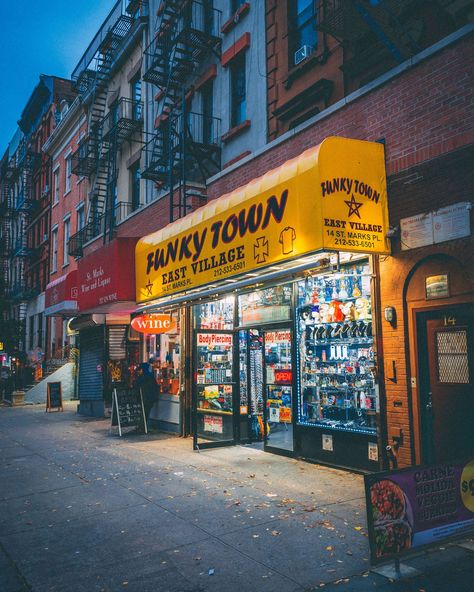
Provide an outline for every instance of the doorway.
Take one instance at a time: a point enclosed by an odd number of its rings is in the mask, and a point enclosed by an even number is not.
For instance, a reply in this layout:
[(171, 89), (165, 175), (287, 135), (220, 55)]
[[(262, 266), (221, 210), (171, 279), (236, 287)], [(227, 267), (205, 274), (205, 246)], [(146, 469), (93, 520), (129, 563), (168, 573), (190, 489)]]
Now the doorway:
[(293, 436), (293, 366), (291, 341), (292, 333), (291, 328), (263, 329), (253, 328), (239, 331), (239, 385), (241, 410), (248, 410), (247, 421), (240, 423), (240, 439), (251, 442), (263, 441), (265, 450), (282, 453), (290, 453), (294, 451)]
[(292, 347), (292, 331), (289, 327), (280, 329), (271, 329), (263, 331), (264, 345), (264, 376), (265, 380), (264, 391), (264, 421), (266, 426), (265, 435), (265, 449), (275, 452), (291, 453), (294, 449), (293, 426), (293, 370)]
[(416, 313), (416, 319), (420, 390), (419, 394), (422, 454), (422, 463), (432, 463), (465, 458), (474, 453), (474, 335), (474, 310), (472, 305), (462, 305)]

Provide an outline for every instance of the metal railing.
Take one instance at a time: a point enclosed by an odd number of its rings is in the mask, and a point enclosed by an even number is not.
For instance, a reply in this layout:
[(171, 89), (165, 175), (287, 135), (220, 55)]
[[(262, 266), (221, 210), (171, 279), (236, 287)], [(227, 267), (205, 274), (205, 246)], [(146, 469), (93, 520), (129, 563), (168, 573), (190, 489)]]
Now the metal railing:
[(76, 257), (82, 256), (83, 248), (85, 244), (103, 234), (105, 230), (105, 218), (104, 214), (98, 214), (81, 229), (71, 236), (68, 243), (68, 252), (71, 256)]
[[(198, 58), (202, 52), (195, 50), (210, 49), (213, 44), (208, 45), (210, 40), (214, 39), (216, 43), (220, 42), (220, 33), (222, 13), (217, 9), (193, 0), (184, 4), (179, 8), (174, 23), (173, 28), (168, 21), (162, 23), (156, 34), (144, 52), (144, 80), (151, 82), (159, 83), (171, 78), (169, 73), (172, 68), (179, 68), (177, 63), (181, 62), (183, 73), (188, 74), (192, 72), (192, 60)], [(155, 77), (159, 73), (159, 80)]]
[(143, 124), (143, 103), (140, 101), (135, 101), (121, 96), (116, 106), (109, 111), (102, 121), (102, 137), (105, 139), (114, 134), (123, 135), (129, 135), (140, 129)]
[(112, 64), (117, 53), (135, 29), (134, 24), (142, 21), (148, 17), (148, 2), (144, 0), (118, 0), (115, 4), (74, 69), (71, 77), (81, 95), (86, 94), (100, 78), (106, 76)]
[[(176, 115), (170, 115), (166, 124), (156, 130), (155, 136), (144, 146), (144, 166), (142, 176), (147, 178), (166, 181), (169, 174), (170, 162), (170, 153), (173, 157), (173, 167), (177, 166), (182, 159), (188, 159), (197, 148), (201, 159), (206, 159), (206, 152), (215, 154), (220, 150), (221, 142), (221, 119), (194, 112), (189, 112), (184, 116), (180, 113)], [(186, 167), (190, 180), (195, 180), (191, 174), (192, 167)]]

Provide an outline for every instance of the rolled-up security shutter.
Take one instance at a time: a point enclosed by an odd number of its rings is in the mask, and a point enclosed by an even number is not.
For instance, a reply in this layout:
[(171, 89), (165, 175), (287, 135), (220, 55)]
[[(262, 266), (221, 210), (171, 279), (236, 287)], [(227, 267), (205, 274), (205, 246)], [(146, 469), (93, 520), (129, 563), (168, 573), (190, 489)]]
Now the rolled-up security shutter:
[(80, 400), (102, 400), (103, 398), (104, 356), (104, 326), (94, 327), (80, 332), (80, 351), (79, 374), (79, 396)]
[(107, 327), (108, 335), (108, 359), (116, 361), (126, 359), (126, 355), (127, 333), (128, 325), (111, 325)]

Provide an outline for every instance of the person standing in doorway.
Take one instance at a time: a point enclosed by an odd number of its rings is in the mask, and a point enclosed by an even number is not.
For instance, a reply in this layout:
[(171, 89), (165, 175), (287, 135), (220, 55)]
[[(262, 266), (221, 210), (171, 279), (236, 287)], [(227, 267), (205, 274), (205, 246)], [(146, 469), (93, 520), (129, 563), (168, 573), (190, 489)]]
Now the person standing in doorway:
[(141, 389), (143, 399), (146, 422), (148, 423), (151, 410), (156, 402), (158, 401), (159, 388), (154, 375), (153, 368), (154, 358), (150, 358), (149, 361), (141, 364), (138, 369), (138, 377), (136, 383), (137, 387)]

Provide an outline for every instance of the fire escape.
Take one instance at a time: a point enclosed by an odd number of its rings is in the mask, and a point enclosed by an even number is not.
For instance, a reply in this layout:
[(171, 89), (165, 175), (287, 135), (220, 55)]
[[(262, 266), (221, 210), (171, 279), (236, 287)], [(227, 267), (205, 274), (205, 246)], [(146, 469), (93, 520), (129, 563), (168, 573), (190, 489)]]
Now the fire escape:
[(155, 123), (155, 133), (144, 149), (144, 166), (142, 177), (154, 181), (159, 190), (169, 190), (169, 218), (171, 222), (185, 215), (193, 206), (193, 201), (201, 202), (206, 199), (205, 188), (207, 178), (220, 170), (220, 120), (208, 114), (192, 111), (189, 107), (191, 94), (190, 81), (213, 54), (218, 58), (220, 54), (220, 12), (212, 7), (212, 3), (205, 0), (201, 2), (194, 1), (164, 0), (160, 6), (155, 36), (144, 52), (145, 71), (142, 79), (158, 87), (159, 108)]
[[(27, 229), (30, 222), (37, 212), (39, 203), (33, 196), (33, 177), (40, 164), (41, 157), (30, 146), (27, 138), (24, 138), (18, 148), (15, 155), (9, 164), (9, 197), (8, 202), (11, 206), (9, 220), (10, 229), (9, 243), (11, 256), (10, 287), (10, 295), (12, 300), (19, 305), (21, 310), (20, 319), (26, 308), (26, 301), (32, 294), (31, 287), (27, 286), (26, 269), (31, 262), (34, 251), (28, 244), (28, 234)], [(13, 269), (19, 273), (13, 274)]]
[(88, 108), (88, 133), (72, 156), (72, 172), (79, 176), (87, 176), (90, 181), (90, 190), (88, 198), (88, 213), (86, 225), (69, 239), (69, 254), (78, 257), (83, 255), (83, 245), (101, 235), (112, 238), (117, 216), (117, 199), (116, 190), (118, 153), (124, 142), (142, 142), (142, 136), (139, 132), (143, 129), (143, 106), (141, 102), (121, 97), (108, 108), (109, 92), (109, 84), (113, 75), (119, 67), (129, 43), (136, 43), (140, 41), (143, 28), (147, 22), (148, 4), (143, 0), (131, 0), (124, 9), (124, 0), (119, 0), (96, 35), (73, 74), (73, 78), (81, 100)]
[(0, 175), (0, 184), (1, 188), (0, 203), (0, 296), (5, 302), (9, 296), (9, 276), (11, 252), (11, 220), (12, 214), (11, 191), (11, 184), (10, 179), (12, 172), (8, 159), (5, 159), (1, 166)]
[(373, 78), (389, 68), (405, 60), (421, 50), (415, 16), (416, 3), (412, 0), (321, 0), (318, 4), (318, 17), (317, 26), (318, 30), (330, 34), (343, 45), (345, 53), (344, 63), (342, 68), (349, 81), (369, 73), (369, 78)]

